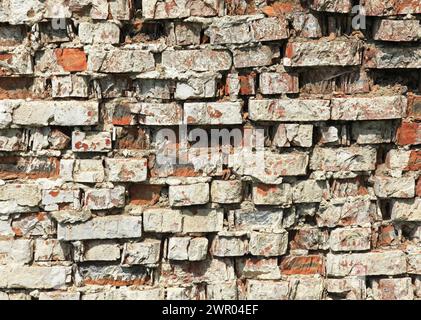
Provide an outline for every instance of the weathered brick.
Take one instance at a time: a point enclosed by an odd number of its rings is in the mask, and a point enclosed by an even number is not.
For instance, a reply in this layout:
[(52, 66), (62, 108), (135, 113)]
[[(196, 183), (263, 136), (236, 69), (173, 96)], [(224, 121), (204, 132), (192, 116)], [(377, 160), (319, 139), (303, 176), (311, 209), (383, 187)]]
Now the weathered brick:
[(327, 256), (327, 272), (329, 276), (341, 277), (354, 275), (359, 276), (391, 275), (405, 274), (407, 270), (406, 257), (402, 251), (394, 250), (389, 251), (383, 251), (366, 253), (337, 255), (329, 254)]
[(282, 275), (308, 275), (319, 274), (324, 275), (325, 272), (324, 259), (321, 255), (310, 255), (308, 256), (287, 256), (282, 258), (280, 267)]
[(205, 204), (209, 202), (209, 184), (205, 183), (198, 184), (187, 185), (169, 186), (169, 197), (170, 205), (175, 207), (184, 206), (189, 206), (194, 205)]
[(352, 146), (354, 147), (340, 148), (324, 148), (316, 147), (313, 152), (310, 162), (310, 168), (313, 170), (334, 171), (368, 171), (375, 170), (376, 166), (376, 149), (372, 147), (362, 147)]
[(206, 259), (208, 250), (208, 239), (203, 237), (196, 237), (191, 239), (189, 245), (188, 249), (188, 253), (189, 261), (201, 261)]
[(317, 203), (322, 201), (326, 187), (326, 183), (322, 181), (312, 180), (301, 181), (296, 183), (293, 187), (292, 194), (294, 203)]
[(80, 261), (115, 261), (120, 260), (120, 247), (118, 243), (102, 240), (94, 240), (92, 241), (84, 242), (82, 247), (82, 251), (79, 258)]
[(260, 74), (260, 93), (267, 95), (289, 93), (299, 93), (299, 80), (298, 75), (284, 72), (283, 73), (279, 72), (264, 72)]
[(332, 228), (338, 226), (350, 226), (354, 225), (363, 226), (371, 222), (376, 214), (376, 209), (367, 197), (349, 197), (347, 198), (341, 198), (325, 203), (322, 202), (317, 213), (317, 223), (319, 227), (330, 227)]
[(323, 11), (337, 13), (350, 13), (352, 8), (352, 1), (350, 0), (345, 0), (333, 1), (333, 2), (329, 0), (311, 0), (310, 3), (310, 7), (314, 10), (319, 11)]
[(135, 289), (131, 287), (123, 287), (117, 288), (95, 293), (87, 293), (82, 296), (82, 300), (164, 300), (164, 290), (160, 288), (150, 288), (147, 286), (142, 286)]
[(152, 284), (147, 269), (143, 266), (133, 266), (129, 268), (120, 265), (98, 264), (88, 263), (90, 264), (81, 264), (78, 271), (81, 276), (80, 284), (85, 285), (99, 285), (103, 286), (108, 285), (116, 286), (120, 287), (138, 285), (144, 285), (151, 286)]
[(207, 98), (211, 98), (215, 97), (217, 87), (215, 78), (211, 77), (190, 77), (185, 81), (177, 81), (174, 97), (178, 100), (196, 99)]
[(200, 44), (201, 38), (202, 25), (198, 23), (180, 22), (176, 22), (176, 23), (169, 25), (170, 33), (165, 42), (170, 45), (196, 45)]
[(405, 177), (398, 178), (394, 178), (385, 176), (376, 176), (374, 179), (374, 191), (377, 197), (382, 198), (413, 198), (415, 195), (415, 179), (412, 177), (403, 178)]
[(249, 104), (249, 118), (254, 121), (322, 121), (330, 119), (330, 104), (329, 100), (315, 100), (293, 99), (265, 100), (256, 100), (250, 99)]
[(80, 189), (70, 189), (66, 190), (58, 189), (46, 189), (42, 191), (42, 199), (41, 203), (46, 211), (55, 211), (61, 209), (74, 209), (76, 210), (81, 208), (80, 199)]
[(111, 132), (97, 132), (89, 131), (91, 132), (79, 131), (72, 131), (72, 150), (76, 152), (107, 152), (111, 150)]
[(14, 240), (0, 240), (0, 265), (7, 265), (12, 264), (21, 265), (28, 264), (32, 261), (33, 249), (33, 243), (31, 240), (23, 239), (18, 239)]
[(49, 158), (41, 157), (19, 157), (13, 156), (7, 157), (0, 157), (0, 179), (8, 180), (17, 179), (24, 179), (57, 178), (59, 174), (59, 166), (58, 159), (54, 157)]
[(158, 263), (160, 259), (161, 244), (161, 240), (151, 239), (146, 239), (141, 242), (135, 243), (126, 243), (123, 251), (122, 264), (130, 266), (133, 265), (154, 265)]
[(56, 291), (49, 291), (45, 292), (40, 292), (38, 300), (42, 300), (80, 300), (81, 293), (80, 292), (76, 292)]
[(237, 300), (238, 298), (238, 294), (237, 289), (236, 282), (229, 282), (225, 283), (222, 283), (208, 284), (206, 288), (207, 294), (207, 299), (212, 300)]
[(215, 232), (222, 231), (224, 218), (223, 210), (219, 209), (193, 209), (191, 210), (183, 210), (182, 216), (183, 220), (183, 232), (186, 233)]
[(169, 125), (176, 125), (181, 124), (182, 120), (182, 111), (181, 106), (175, 103), (170, 103), (166, 104), (162, 103), (141, 103), (136, 106), (137, 108), (136, 113), (139, 117), (139, 123), (146, 125), (162, 125), (160, 126)]
[(75, 159), (77, 160), (69, 159), (62, 159), (60, 162), (60, 177), (66, 181), (84, 182), (88, 183), (101, 182), (103, 181), (105, 176), (104, 169), (103, 165), (101, 160), (87, 159)]
[(241, 180), (231, 180), (227, 181), (221, 180), (213, 180), (211, 184), (211, 201), (218, 203), (226, 204), (241, 203), (243, 196), (243, 188)]
[(21, 288), (25, 289), (50, 289), (54, 288), (58, 289), (64, 287), (68, 281), (71, 271), (71, 267), (57, 266), (52, 266), (48, 267), (40, 266), (1, 266), (0, 269), (2, 276), (0, 283), (0, 288), (10, 288), (17, 289)]
[(68, 225), (60, 224), (58, 226), (58, 234), (57, 236), (59, 240), (68, 241), (98, 239), (107, 239), (130, 238), (139, 238), (142, 234), (142, 218), (140, 217), (119, 215), (114, 215), (110, 216), (98, 217), (81, 224)]
[(366, 298), (366, 287), (365, 280), (360, 277), (346, 277), (348, 278), (336, 279), (326, 279), (326, 289), (329, 293), (342, 296), (346, 299), (353, 300), (361, 300)]
[(409, 278), (384, 279), (377, 279), (372, 281), (373, 296), (375, 300), (413, 300), (414, 296), (414, 290), (412, 284), (412, 279), (408, 277)]
[(168, 243), (168, 259), (173, 260), (188, 260), (188, 249), (191, 238), (189, 237), (170, 237)]
[(393, 0), (388, 2), (376, 0), (373, 0), (362, 3), (364, 11), (367, 16), (384, 16), (397, 15), (404, 14), (402, 15), (421, 13), (421, 8), (418, 2), (410, 0)]
[(288, 241), (288, 232), (284, 230), (280, 230), (275, 232), (252, 232), (250, 238), (249, 244), (249, 248), (250, 254), (257, 256), (263, 256), (267, 257), (276, 256), (280, 256), (286, 253), (287, 249)]
[(87, 22), (83, 22), (79, 24), (79, 37), (81, 42), (85, 44), (102, 43), (111, 44), (115, 44), (119, 43), (120, 37), (120, 28), (115, 24), (111, 22), (101, 22), (93, 23)]
[(330, 237), (330, 249), (333, 251), (362, 251), (369, 250), (371, 246), (371, 240), (370, 242), (371, 232), (371, 228), (339, 228), (332, 231)]
[(114, 48), (108, 51), (101, 49), (92, 49), (89, 54), (87, 69), (92, 72), (109, 73), (140, 73), (153, 70), (155, 67), (155, 62), (153, 54), (149, 51), (143, 50), (135, 50), (116, 48)]
[(162, 54), (162, 66), (168, 69), (173, 69), (179, 72), (185, 72), (189, 70), (199, 72), (204, 72), (209, 71), (211, 72), (227, 70), (231, 68), (232, 62), (231, 56), (227, 51), (221, 50), (207, 50), (188, 50), (164, 51)]
[(109, 181), (116, 182), (141, 182), (147, 180), (147, 159), (143, 158), (139, 159), (120, 159), (116, 158), (112, 159), (108, 157), (105, 162), (105, 165)]
[(70, 256), (70, 246), (66, 243), (61, 242), (55, 239), (46, 239), (48, 240), (40, 239), (36, 239), (35, 242), (34, 260), (39, 262), (44, 261), (66, 261)]
[(0, 186), (0, 215), (6, 215), (14, 213), (35, 212), (39, 209), (37, 208), (41, 201), (41, 193), (37, 185), (33, 184), (7, 184)]
[(391, 216), (393, 220), (398, 221), (421, 221), (421, 198), (417, 197), (412, 199), (401, 199), (392, 201)]
[(159, 208), (155, 208), (153, 209), (146, 209), (143, 213), (143, 227), (145, 232), (170, 233), (177, 233), (182, 231), (183, 225), (183, 217), (180, 210), (163, 209)]
[(261, 280), (277, 280), (281, 279), (280, 269), (278, 265), (278, 258), (249, 257), (245, 258), (236, 258), (236, 269), (238, 273), (241, 278)]
[(254, 204), (259, 205), (291, 205), (292, 201), (292, 189), (290, 184), (284, 183), (279, 185), (272, 185), (258, 184), (253, 187), (253, 200)]
[(267, 228), (274, 229), (278, 229), (282, 227), (283, 210), (269, 211), (258, 211), (244, 210), (238, 209), (240, 210), (233, 210), (232, 213), (234, 215), (235, 223), (236, 228), (242, 230), (252, 230), (267, 229)]
[(142, 0), (142, 13), (144, 18), (151, 19), (167, 19), (186, 18), (190, 16), (202, 16), (206, 17), (217, 16), (221, 14), (221, 10), (223, 10), (223, 2), (220, 0), (213, 0), (209, 1), (197, 0), (190, 1), (184, 0), (176, 0), (172, 2), (168, 0), (163, 1), (153, 0)]
[(324, 279), (320, 278), (306, 277), (300, 278), (294, 278), (290, 280), (290, 286), (296, 289), (290, 293), (290, 299), (295, 300), (321, 300), (323, 296), (324, 290)]
[(234, 124), (242, 124), (241, 104), (236, 102), (210, 103), (195, 103), (184, 103), (184, 123), (191, 125), (211, 125)]
[(369, 120), (392, 119), (401, 118), (404, 114), (406, 107), (406, 99), (401, 96), (392, 96), (388, 97), (362, 98), (336, 98), (332, 99), (332, 120), (348, 120), (346, 121), (354, 120)]
[(214, 239), (212, 243), (212, 248), (211, 248), (213, 256), (224, 257), (233, 257), (244, 256), (247, 252), (247, 246), (244, 240), (239, 237), (231, 236), (217, 235)]
[(289, 295), (289, 282), (284, 280), (278, 281), (269, 281), (247, 280), (247, 300), (287, 300)]
[(313, 143), (313, 125), (297, 124), (279, 124), (276, 128), (272, 143), (274, 145), (278, 147), (289, 147), (293, 146), (302, 147), (311, 147)]
[(29, 50), (21, 47), (17, 47), (12, 51), (0, 54), (0, 76), (9, 76), (14, 74), (19, 75), (30, 75), (34, 72), (34, 67), (31, 55)]
[(75, 75), (71, 75), (67, 76), (53, 76), (51, 80), (52, 86), (52, 98), (65, 98), (70, 97), (83, 98), (87, 98), (89, 94), (88, 89), (89, 91), (89, 85), (88, 78), (83, 76)]
[(41, 212), (32, 214), (22, 215), (17, 219), (12, 220), (12, 229), (15, 236), (20, 237), (29, 238), (34, 237), (38, 237), (51, 238), (56, 232), (56, 228), (53, 220), (46, 213)]
[(395, 20), (381, 19), (374, 25), (373, 36), (374, 40), (389, 41), (394, 41), (398, 42), (407, 41), (418, 41), (421, 37), (421, 26), (419, 20)]
[(117, 186), (111, 189), (90, 189), (85, 192), (85, 205), (88, 209), (95, 210), (101, 210), (124, 207), (125, 203), (125, 188), (122, 186)]
[(297, 67), (329, 66), (353, 66), (361, 64), (361, 43), (354, 40), (344, 40), (338, 39), (333, 41), (321, 40), (316, 41), (294, 42), (289, 42), (287, 46), (284, 61), (284, 66)]
[(46, 126), (50, 125), (61, 126), (81, 126), (96, 125), (98, 122), (98, 102), (92, 101), (26, 101), (22, 102), (13, 110), (13, 123), (17, 125), (28, 126)]
[[(410, 48), (408, 47), (397, 47), (381, 45), (377, 45), (375, 46), (370, 46), (365, 49), (364, 56), (364, 64), (367, 68), (376, 69), (393, 69), (397, 68), (402, 69), (417, 69), (421, 68), (421, 48), (414, 46)], [(411, 55), (404, 54), (409, 50), (411, 53)]]
[(315, 250), (322, 249), (327, 247), (329, 237), (327, 232), (322, 230), (317, 227), (306, 227), (298, 230), (294, 236), (292, 241), (290, 243), (290, 249), (293, 250), (298, 249), (311, 250)]
[(237, 68), (244, 68), (253, 67), (264, 66), (272, 64), (272, 60), (279, 57), (279, 48), (263, 45), (260, 46), (247, 48), (235, 49), (233, 51), (234, 66)]

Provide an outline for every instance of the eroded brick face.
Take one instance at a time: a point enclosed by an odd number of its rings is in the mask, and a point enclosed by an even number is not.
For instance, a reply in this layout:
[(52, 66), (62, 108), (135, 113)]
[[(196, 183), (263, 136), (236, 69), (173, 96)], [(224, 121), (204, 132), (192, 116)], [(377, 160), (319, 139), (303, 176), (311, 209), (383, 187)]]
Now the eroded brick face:
[[(183, 299), (398, 300), (421, 299), (421, 200), (421, 3), (415, 0), (63, 0), (0, 0), (0, 299), (79, 300)], [(354, 30), (352, 24), (358, 2), (366, 11), (366, 29)], [(57, 20), (56, 4), (62, 5), (61, 19)], [(249, 156), (250, 149), (260, 156)]]

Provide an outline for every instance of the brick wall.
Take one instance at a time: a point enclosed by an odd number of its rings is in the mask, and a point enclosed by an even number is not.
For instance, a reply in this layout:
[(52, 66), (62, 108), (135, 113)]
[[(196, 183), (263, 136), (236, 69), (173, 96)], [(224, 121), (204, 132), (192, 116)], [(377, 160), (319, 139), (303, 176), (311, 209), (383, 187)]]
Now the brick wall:
[[(355, 25), (358, 1), (230, 0), (2, 0), (0, 10), (0, 299), (421, 299), (421, 30), (421, 4), (411, 0), (361, 0), (365, 15), (359, 29)], [(245, 149), (262, 157), (240, 157)], [(174, 132), (174, 139), (164, 138), (162, 132)], [(215, 132), (223, 137), (212, 144)]]

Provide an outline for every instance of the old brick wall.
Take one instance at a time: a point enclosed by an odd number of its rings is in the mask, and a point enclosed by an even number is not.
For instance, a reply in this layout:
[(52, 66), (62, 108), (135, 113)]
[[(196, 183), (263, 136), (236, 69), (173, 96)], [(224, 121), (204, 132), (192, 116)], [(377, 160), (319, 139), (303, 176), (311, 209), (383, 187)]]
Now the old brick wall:
[[(0, 0), (0, 299), (421, 299), (421, 45), (421, 3), (417, 0), (361, 0), (365, 15), (359, 31), (355, 26), (355, 0)], [(207, 134), (216, 129), (234, 129), (243, 134), (241, 140), (198, 147), (192, 137), (186, 142), (178, 129), (187, 127), (187, 133), (199, 128)], [(263, 154), (262, 160), (252, 164), (238, 160), (237, 155), (250, 146)], [(178, 150), (177, 163), (161, 163), (158, 155), (165, 150)], [(163, 140), (159, 129), (173, 129), (177, 134), (177, 141)], [(262, 144), (245, 139), (245, 132), (263, 133)]]

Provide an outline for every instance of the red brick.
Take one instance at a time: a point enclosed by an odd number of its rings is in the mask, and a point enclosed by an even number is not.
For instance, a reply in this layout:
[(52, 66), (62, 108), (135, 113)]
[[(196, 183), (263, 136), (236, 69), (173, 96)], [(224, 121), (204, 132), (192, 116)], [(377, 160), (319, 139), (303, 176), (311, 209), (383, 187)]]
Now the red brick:
[(240, 94), (243, 95), (251, 95), (255, 94), (255, 81), (256, 75), (253, 71), (252, 73), (245, 75), (241, 75), (239, 76), (240, 86)]
[(405, 170), (414, 171), (421, 170), (421, 150), (415, 150), (411, 151), (408, 163), (405, 169)]
[(131, 205), (153, 206), (158, 202), (160, 197), (160, 193), (162, 189), (162, 186), (158, 185), (132, 184), (129, 189), (130, 201)]
[(416, 189), (416, 195), (420, 197), (421, 197), (421, 178), (419, 178), (417, 182)]
[(281, 273), (285, 275), (306, 275), (319, 274), (324, 275), (325, 271), (323, 256), (313, 255), (308, 256), (289, 256), (282, 259), (281, 264)]
[(57, 59), (57, 63), (62, 66), (65, 71), (72, 72), (76, 72), (85, 71), (87, 68), (87, 59), (86, 55), (84, 51), (80, 49), (74, 49), (69, 48), (65, 49), (56, 49), (55, 54)]
[(414, 123), (407, 122), (403, 122), (399, 128), (398, 127), (397, 136), (397, 143), (400, 145), (407, 145), (420, 144), (421, 142), (421, 123), (413, 122)]

